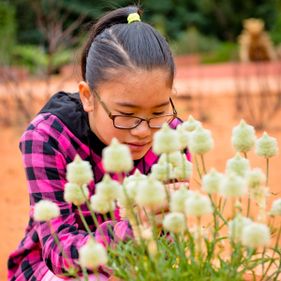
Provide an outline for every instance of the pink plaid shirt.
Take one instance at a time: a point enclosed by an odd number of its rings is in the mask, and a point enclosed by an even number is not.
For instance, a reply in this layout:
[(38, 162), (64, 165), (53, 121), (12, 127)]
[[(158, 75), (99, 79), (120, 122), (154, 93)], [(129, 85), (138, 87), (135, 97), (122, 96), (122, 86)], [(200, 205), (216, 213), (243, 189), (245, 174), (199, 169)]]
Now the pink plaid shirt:
[[(99, 182), (105, 174), (101, 164), (101, 151), (95, 151), (95, 142), (91, 143), (93, 136), (85, 134), (89, 129), (81, 104), (77, 94), (68, 94), (61, 92), (52, 97), (49, 102), (30, 124), (20, 139), (20, 149), (22, 153), (28, 184), (30, 200), (30, 219), (23, 238), (18, 247), (10, 256), (8, 262), (8, 280), (15, 281), (34, 280), (41, 280), (49, 269), (57, 275), (63, 274), (68, 264), (77, 264), (78, 250), (88, 240), (88, 235), (81, 222), (76, 207), (64, 201), (63, 194), (66, 181), (66, 165), (74, 160), (75, 155), (79, 154), (81, 158), (91, 163), (94, 175), (94, 179), (89, 185), (90, 196), (95, 193), (95, 183)], [(56, 203), (60, 209), (60, 216), (52, 221), (52, 227), (56, 232), (68, 258), (64, 259), (50, 232), (47, 223), (40, 223), (33, 220), (33, 212), (34, 204), (42, 199), (47, 199)], [(132, 237), (132, 232), (129, 223), (120, 219), (117, 209), (115, 221), (104, 221), (103, 216), (96, 214), (99, 222), (99, 229), (103, 230), (107, 244)], [(135, 162), (135, 167), (131, 175), (137, 167), (144, 174), (149, 173), (152, 165), (159, 159), (150, 149), (143, 158)], [(86, 205), (81, 205), (83, 213), (98, 242), (104, 243), (103, 238), (96, 229)], [(182, 121), (175, 119), (170, 126), (175, 127)], [(112, 228), (115, 237), (109, 234), (108, 227)], [(74, 123), (78, 131), (72, 128), (70, 123)], [(79, 123), (86, 127), (81, 129)], [(190, 154), (187, 152), (188, 160)]]

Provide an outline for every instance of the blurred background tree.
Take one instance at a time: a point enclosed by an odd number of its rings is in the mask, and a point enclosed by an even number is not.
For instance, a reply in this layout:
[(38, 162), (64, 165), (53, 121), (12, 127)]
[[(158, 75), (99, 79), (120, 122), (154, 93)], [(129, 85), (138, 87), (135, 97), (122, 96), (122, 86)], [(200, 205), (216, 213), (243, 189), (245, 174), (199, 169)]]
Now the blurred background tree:
[[(106, 11), (134, 3), (133, 1), (123, 0), (114, 1), (110, 0), (62, 0), (58, 1), (52, 0), (0, 0), (0, 36), (8, 40), (1, 40), (1, 61), (6, 63), (10, 61), (16, 64), (25, 65), (33, 72), (38, 72), (38, 69), (44, 68), (49, 73), (54, 73), (64, 64), (70, 62), (73, 56), (73, 49), (79, 47), (82, 43), (90, 24)], [(170, 42), (175, 54), (202, 53), (207, 53), (208, 55), (204, 62), (216, 62), (230, 59), (230, 54), (235, 52), (237, 37), (241, 31), (243, 19), (254, 17), (264, 19), (266, 26), (266, 30), (270, 31), (275, 44), (281, 44), (281, 0), (163, 0), (159, 1), (145, 0), (139, 1), (145, 12), (142, 18), (157, 28)], [(3, 46), (9, 44), (8, 48)]]

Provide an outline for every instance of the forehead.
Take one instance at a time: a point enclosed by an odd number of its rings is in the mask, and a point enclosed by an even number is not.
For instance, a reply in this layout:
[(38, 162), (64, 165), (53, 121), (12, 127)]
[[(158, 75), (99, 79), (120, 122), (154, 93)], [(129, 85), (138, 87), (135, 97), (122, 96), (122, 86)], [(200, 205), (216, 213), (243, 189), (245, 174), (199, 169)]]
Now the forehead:
[(113, 103), (120, 103), (120, 101), (126, 101), (130, 103), (138, 105), (143, 103), (152, 104), (167, 100), (171, 93), (171, 88), (169, 78), (169, 72), (162, 69), (155, 69), (153, 70), (142, 70), (130, 72), (126, 71), (125, 73), (123, 72), (117, 73), (111, 81), (103, 82), (98, 86), (97, 90), (103, 100), (106, 100)]

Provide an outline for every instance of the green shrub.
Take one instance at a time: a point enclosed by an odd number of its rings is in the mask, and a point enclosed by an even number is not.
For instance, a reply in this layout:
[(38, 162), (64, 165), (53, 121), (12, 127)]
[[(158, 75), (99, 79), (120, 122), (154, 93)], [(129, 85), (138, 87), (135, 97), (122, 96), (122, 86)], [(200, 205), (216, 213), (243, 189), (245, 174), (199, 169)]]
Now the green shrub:
[(63, 50), (54, 54), (53, 54), (52, 58), (45, 52), (43, 48), (33, 45), (16, 45), (13, 50), (13, 64), (20, 65), (26, 67), (31, 73), (38, 74), (42, 74), (46, 73), (48, 68), (49, 60), (52, 59), (51, 64), (51, 72), (53, 73), (58, 72), (61, 67), (66, 64), (70, 62), (72, 58), (73, 51), (68, 49)]
[(15, 43), (15, 34), (16, 28), (15, 15), (15, 11), (14, 7), (6, 2), (2, 1), (0, 1), (0, 39), (1, 37), (0, 44), (0, 65), (3, 65), (10, 64), (12, 49)]
[(195, 27), (191, 27), (186, 30), (186, 32), (181, 33), (176, 41), (171, 44), (171, 47), (175, 54), (179, 55), (183, 54), (200, 53), (208, 52), (214, 50), (218, 47), (219, 41), (213, 37), (209, 37), (202, 35)]
[(226, 62), (230, 61), (237, 60), (237, 56), (238, 48), (237, 44), (230, 42), (221, 42), (215, 50), (206, 54), (202, 54), (201, 58), (201, 62), (204, 63), (208, 64), (215, 63)]

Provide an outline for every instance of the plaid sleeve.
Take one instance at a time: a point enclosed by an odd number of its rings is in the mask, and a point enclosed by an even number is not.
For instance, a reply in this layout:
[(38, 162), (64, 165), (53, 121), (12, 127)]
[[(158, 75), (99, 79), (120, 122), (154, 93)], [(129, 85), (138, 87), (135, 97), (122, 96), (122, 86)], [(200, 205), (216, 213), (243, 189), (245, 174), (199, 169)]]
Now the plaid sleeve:
[[(34, 222), (34, 226), (38, 234), (42, 250), (42, 258), (50, 269), (56, 274), (62, 274), (69, 265), (74, 265), (75, 261), (78, 257), (78, 249), (88, 240), (88, 234), (83, 230), (79, 229), (72, 206), (64, 201), (63, 195), (64, 191), (64, 186), (66, 182), (66, 167), (67, 163), (65, 157), (59, 150), (57, 146), (53, 144), (53, 138), (35, 129), (26, 131), (21, 140), (20, 147), (23, 157), (24, 166), (28, 182), (32, 217), (34, 206), (38, 201), (47, 199), (56, 203), (60, 209), (60, 216), (51, 221), (52, 227), (56, 232), (60, 241), (61, 245), (65, 252), (68, 258), (66, 260), (61, 253), (59, 248), (55, 242), (47, 223)], [(128, 231), (128, 224), (123, 221), (118, 222), (106, 222), (101, 224), (98, 229), (108, 229), (108, 224), (112, 225), (115, 238), (113, 240), (123, 239)], [(105, 238), (100, 235), (96, 235), (97, 241), (104, 244), (104, 240), (108, 241), (112, 238), (109, 231), (104, 231)]]
[(51, 221), (53, 229), (56, 231), (62, 246), (69, 260), (65, 260), (62, 255), (52, 236), (47, 223), (43, 223), (35, 222), (35, 227), (38, 234), (42, 249), (42, 256), (49, 268), (56, 274), (63, 273), (68, 264), (78, 257), (78, 253), (77, 249), (81, 247), (86, 241), (87, 237), (87, 233), (77, 228), (77, 224), (70, 204), (66, 203), (63, 198), (64, 186), (66, 182), (66, 162), (61, 153), (52, 146), (51, 140), (42, 136), (37, 130), (28, 130), (23, 136), (20, 143), (20, 148), (23, 155), (24, 166), (28, 182), (31, 208), (31, 217), (33, 214), (34, 204), (41, 200), (47, 199), (53, 201), (59, 206), (61, 215), (57, 218)]

